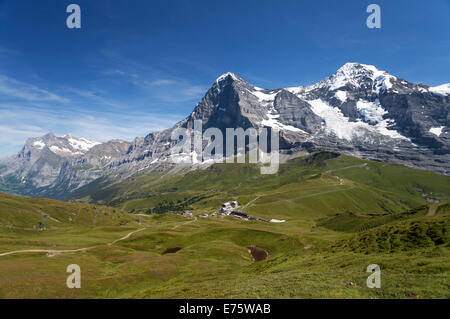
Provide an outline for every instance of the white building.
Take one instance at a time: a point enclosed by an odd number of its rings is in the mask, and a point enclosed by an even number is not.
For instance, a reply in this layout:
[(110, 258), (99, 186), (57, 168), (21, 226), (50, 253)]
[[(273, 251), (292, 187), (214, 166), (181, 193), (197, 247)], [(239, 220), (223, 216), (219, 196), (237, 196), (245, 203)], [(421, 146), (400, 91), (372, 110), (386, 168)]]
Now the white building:
[(223, 202), (221, 209), (220, 208), (220, 213), (228, 215), (232, 212), (233, 209), (230, 203), (231, 202), (225, 202), (224, 204)]
[(182, 216), (187, 217), (192, 217), (193, 216), (192, 212), (188, 211), (184, 211), (182, 214)]

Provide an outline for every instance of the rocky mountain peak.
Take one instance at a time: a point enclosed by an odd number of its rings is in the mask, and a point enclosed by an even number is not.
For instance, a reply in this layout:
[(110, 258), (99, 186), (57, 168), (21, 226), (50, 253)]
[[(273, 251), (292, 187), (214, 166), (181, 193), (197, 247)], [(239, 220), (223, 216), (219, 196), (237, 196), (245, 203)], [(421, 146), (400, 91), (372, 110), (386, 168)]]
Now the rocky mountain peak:
[(218, 77), (215, 82), (217, 83), (226, 80), (230, 79), (233, 80), (238, 81), (243, 79), (239, 77), (235, 74), (231, 72), (227, 72)]
[(67, 157), (84, 154), (92, 148), (100, 143), (84, 138), (78, 138), (71, 135), (65, 135), (61, 137), (56, 136), (52, 133), (48, 133), (40, 137), (29, 138), (26, 143), (24, 148), (24, 152), (39, 152), (43, 150), (48, 150), (60, 156)]
[(330, 77), (320, 82), (318, 86), (326, 88), (333, 91), (345, 87), (355, 89), (365, 88), (370, 88), (377, 93), (383, 90), (385, 91), (393, 87), (393, 82), (398, 78), (384, 71), (380, 70), (375, 67), (376, 66), (357, 63), (346, 63), (340, 68)]
[(219, 94), (227, 90), (227, 88), (232, 89), (247, 89), (251, 91), (255, 90), (255, 87), (241, 77), (231, 72), (228, 72), (218, 77), (211, 87), (211, 91), (212, 90)]

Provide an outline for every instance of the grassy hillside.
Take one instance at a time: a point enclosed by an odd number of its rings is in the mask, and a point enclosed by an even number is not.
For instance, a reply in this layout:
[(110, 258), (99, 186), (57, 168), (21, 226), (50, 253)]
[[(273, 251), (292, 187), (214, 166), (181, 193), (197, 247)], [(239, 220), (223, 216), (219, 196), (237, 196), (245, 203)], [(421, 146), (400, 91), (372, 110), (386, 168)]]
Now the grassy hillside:
[[(311, 156), (292, 160), (282, 165), (278, 174), (271, 176), (260, 175), (258, 167), (253, 165), (216, 165), (204, 170), (191, 172), (185, 175), (144, 174), (132, 177), (123, 183), (99, 187), (82, 200), (112, 205), (96, 207), (101, 211), (96, 227), (92, 227), (95, 207), (89, 204), (25, 198), (0, 194), (0, 298), (449, 298), (450, 272), (449, 222), (450, 212), (450, 177), (389, 164), (367, 161), (331, 153), (318, 153)], [(223, 201), (234, 199), (247, 206), (244, 211), (256, 217), (286, 219), (286, 223), (270, 223), (242, 220), (229, 216), (210, 216), (203, 218), (198, 215), (215, 212)], [(82, 289), (66, 288), (66, 266), (75, 263), (81, 266), (82, 272)], [(366, 288), (367, 266), (374, 263), (381, 266), (382, 289)], [(46, 231), (37, 230), (42, 211), (51, 215)], [(191, 209), (195, 217), (187, 218), (167, 211)], [(255, 261), (249, 247), (259, 252), (264, 260)], [(22, 251), (41, 248), (41, 252)]]
[(117, 225), (124, 221), (129, 220), (129, 216), (112, 207), (100, 206), (72, 202), (65, 202), (48, 199), (37, 199), (11, 195), (0, 193), (0, 227), (13, 227), (30, 228), (37, 227), (42, 219), (42, 214), (45, 213), (49, 215), (47, 219), (46, 225), (48, 229), (67, 227), (71, 225), (86, 226), (92, 225), (95, 213), (94, 207), (96, 207), (99, 213), (97, 219), (97, 225)]
[[(220, 217), (189, 219), (169, 214), (147, 216), (141, 225), (93, 230), (83, 233), (84, 241), (75, 241), (79, 247), (94, 247), (88, 251), (62, 254), (51, 257), (44, 253), (18, 254), (0, 257), (0, 272), (8, 275), (0, 277), (0, 296), (4, 298), (17, 297), (62, 298), (232, 298), (392, 298), (448, 298), (448, 288), (450, 275), (448, 238), (444, 237), (444, 242), (410, 247), (406, 250), (392, 251), (384, 250), (362, 251), (344, 243), (356, 241), (353, 237), (347, 239), (347, 233), (333, 232), (321, 227), (315, 227), (315, 223), (299, 220), (294, 223), (281, 225), (242, 221), (227, 217)], [(64, 268), (73, 263), (79, 264), (82, 270), (82, 289), (65, 288), (66, 273)], [(368, 274), (364, 270), (371, 263), (380, 264), (382, 271), (382, 289), (369, 289), (364, 285)], [(70, 233), (52, 233), (45, 236), (45, 243), (54, 243), (58, 248), (70, 246), (60, 243), (76, 233), (74, 228)], [(268, 251), (269, 258), (258, 263), (253, 260), (247, 248), (250, 244)], [(122, 229), (127, 231), (143, 229), (124, 240), (108, 246), (105, 239), (110, 242), (124, 236)], [(384, 236), (385, 225), (370, 229), (375, 235)], [(409, 230), (400, 225), (401, 235), (396, 240), (402, 242)], [(361, 239), (355, 247), (364, 247), (364, 234), (360, 233)], [(174, 253), (163, 253), (174, 246), (180, 249)], [(396, 233), (395, 228), (388, 228), (391, 233)], [(377, 244), (376, 237), (368, 240)], [(2, 247), (2, 252), (13, 248)]]
[(409, 221), (403, 221), (381, 226), (371, 230), (362, 232), (348, 239), (337, 242), (333, 247), (336, 250), (348, 249), (354, 251), (368, 253), (405, 251), (425, 247), (435, 247), (449, 243), (450, 221), (447, 215), (430, 220), (424, 219), (416, 219)]
[(92, 190), (89, 196), (85, 196), (82, 201), (115, 206), (127, 212), (145, 213), (171, 210), (180, 211), (185, 209), (202, 210), (206, 212), (217, 210), (223, 201), (236, 200), (243, 204), (253, 201), (247, 211), (265, 217), (273, 215), (282, 218), (297, 218), (300, 213), (304, 216), (317, 217), (349, 211), (354, 213), (381, 214), (400, 212), (426, 204), (431, 200), (441, 200), (450, 199), (450, 177), (396, 165), (369, 161), (327, 152), (320, 152), (310, 156), (297, 158), (280, 165), (279, 173), (272, 175), (261, 175), (258, 165), (244, 164), (216, 164), (204, 170), (196, 170), (183, 175), (177, 175), (165, 173), (153, 173), (136, 175), (123, 182)]

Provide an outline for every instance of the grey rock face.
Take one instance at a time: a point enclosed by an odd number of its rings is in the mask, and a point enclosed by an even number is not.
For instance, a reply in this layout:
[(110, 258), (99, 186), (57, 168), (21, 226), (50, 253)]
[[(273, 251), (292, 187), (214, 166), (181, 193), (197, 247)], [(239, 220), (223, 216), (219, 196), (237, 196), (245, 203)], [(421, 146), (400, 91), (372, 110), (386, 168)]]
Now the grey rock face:
[(112, 141), (105, 143), (97, 143), (84, 138), (77, 138), (69, 135), (58, 137), (51, 133), (40, 137), (28, 139), (22, 150), (16, 155), (7, 158), (0, 162), (0, 183), (0, 189), (7, 190), (14, 189), (25, 195), (45, 195), (49, 189), (60, 188), (64, 183), (64, 191), (81, 186), (104, 174), (104, 167), (106, 167), (117, 158), (125, 154), (131, 144), (121, 141)]
[[(131, 176), (138, 172), (155, 170), (164, 171), (175, 168), (170, 159), (171, 149), (176, 142), (170, 139), (172, 132), (179, 127), (192, 129), (196, 120), (202, 120), (203, 130), (213, 127), (221, 129), (225, 138), (225, 128), (276, 128), (280, 130), (280, 146), (283, 153), (292, 154), (310, 152), (320, 149), (348, 154), (364, 158), (392, 162), (446, 174), (450, 174), (450, 85), (435, 87), (411, 83), (379, 70), (373, 66), (355, 63), (347, 63), (334, 74), (314, 85), (267, 90), (256, 87), (234, 74), (228, 73), (219, 77), (196, 106), (191, 114), (171, 128), (139, 137), (130, 143), (119, 141), (91, 145), (83, 150), (76, 142), (68, 143), (70, 137), (58, 138), (51, 134), (37, 139), (29, 139), (21, 153), (0, 163), (0, 185), (24, 180), (28, 189), (35, 189), (35, 193), (61, 197), (100, 178), (115, 181)], [(190, 169), (198, 167), (194, 164)]]
[(52, 184), (51, 187), (57, 187), (63, 190), (61, 194), (75, 190), (103, 176), (107, 170), (114, 166), (114, 161), (118, 160), (124, 156), (130, 147), (130, 143), (119, 140), (114, 140), (104, 143), (95, 145), (91, 148), (82, 156), (76, 157), (66, 161), (62, 166), (59, 175)]

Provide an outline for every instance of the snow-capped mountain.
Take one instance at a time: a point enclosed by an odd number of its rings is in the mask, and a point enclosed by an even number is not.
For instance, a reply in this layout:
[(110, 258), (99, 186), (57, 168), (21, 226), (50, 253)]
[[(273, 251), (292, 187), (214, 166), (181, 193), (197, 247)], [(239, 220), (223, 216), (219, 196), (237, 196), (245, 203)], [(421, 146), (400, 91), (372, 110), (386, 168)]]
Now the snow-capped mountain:
[[(31, 188), (41, 187), (39, 194), (50, 194), (57, 197), (64, 193), (73, 191), (101, 177), (102, 181), (110, 182), (131, 176), (136, 173), (154, 170), (166, 170), (175, 166), (170, 160), (170, 151), (175, 142), (170, 139), (172, 131), (179, 127), (192, 128), (195, 120), (202, 120), (204, 130), (215, 126), (225, 132), (226, 128), (272, 127), (280, 130), (280, 151), (293, 156), (321, 149), (343, 153), (365, 158), (393, 162), (450, 175), (450, 84), (432, 87), (422, 84), (414, 84), (378, 69), (374, 66), (356, 63), (345, 63), (336, 73), (314, 85), (273, 89), (264, 89), (254, 86), (235, 74), (227, 73), (219, 77), (196, 106), (191, 114), (171, 128), (137, 138), (131, 143), (107, 142), (118, 148), (109, 154), (106, 145), (67, 136), (62, 138), (52, 136), (28, 140), (23, 151), (0, 166), (0, 175), (4, 184), (30, 177), (25, 171), (13, 167), (31, 167), (41, 159), (50, 159), (54, 166), (38, 166), (41, 173), (28, 184)], [(26, 161), (29, 165), (17, 164)], [(54, 194), (55, 189), (62, 190)]]
[(450, 95), (450, 83), (447, 83), (439, 86), (431, 87), (428, 88), (429, 91), (435, 93), (435, 94), (446, 95)]
[(43, 149), (47, 149), (56, 154), (65, 157), (69, 157), (84, 154), (92, 148), (100, 143), (89, 140), (85, 138), (77, 138), (70, 135), (66, 135), (62, 137), (56, 137), (52, 132), (41, 137), (35, 138), (31, 138), (27, 140), (25, 147), (22, 151), (23, 155), (28, 152), (30, 153), (39, 152), (43, 150)]
[(178, 127), (192, 128), (195, 120), (202, 120), (204, 130), (214, 126), (225, 132), (225, 128), (274, 127), (280, 129), (280, 145), (286, 153), (302, 153), (319, 149), (335, 151), (377, 160), (390, 161), (443, 173), (450, 174), (449, 141), (449, 113), (450, 99), (448, 95), (435, 93), (432, 88), (425, 85), (417, 85), (391, 75), (372, 66), (355, 63), (347, 63), (334, 74), (313, 86), (304, 86), (282, 89), (264, 89), (253, 86), (234, 73), (226, 73), (217, 79), (188, 117), (171, 128), (161, 132), (152, 133), (144, 138), (137, 138), (132, 144), (128, 153), (120, 164), (123, 171), (129, 172), (148, 169), (164, 169), (170, 166), (171, 131)]
[(437, 135), (430, 134), (440, 127), (448, 127), (449, 94), (445, 89), (445, 85), (433, 88), (425, 85), (416, 85), (379, 70), (373, 66), (355, 63), (347, 63), (333, 75), (313, 86), (291, 88), (287, 89), (312, 106), (312, 110), (324, 120), (326, 131), (340, 139), (351, 141), (357, 140), (366, 135), (370, 136), (381, 135), (381, 138), (388, 137), (397, 142), (401, 140), (408, 141), (415, 145), (421, 145), (443, 150), (449, 152), (448, 135), (444, 131)]
[(83, 171), (88, 170), (90, 175), (94, 169), (108, 164), (111, 160), (119, 155), (123, 155), (129, 147), (129, 143), (122, 141), (112, 141), (105, 143), (100, 143), (84, 138), (79, 138), (69, 135), (59, 137), (50, 133), (43, 136), (35, 138), (29, 138), (20, 152), (16, 155), (6, 158), (0, 162), (0, 183), (7, 184), (19, 184), (19, 189), (37, 189), (49, 187), (57, 181), (61, 176), (66, 166), (74, 167), (75, 163), (80, 163), (84, 164), (84, 169), (74, 169), (73, 174), (79, 174)]

